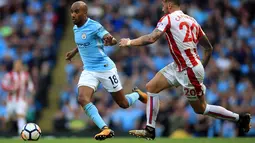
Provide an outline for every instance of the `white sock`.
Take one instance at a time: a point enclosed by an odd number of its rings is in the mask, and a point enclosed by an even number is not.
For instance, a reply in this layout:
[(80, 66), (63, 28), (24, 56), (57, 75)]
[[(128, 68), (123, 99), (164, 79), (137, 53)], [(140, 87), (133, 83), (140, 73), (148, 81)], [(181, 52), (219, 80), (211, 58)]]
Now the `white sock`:
[(233, 121), (235, 122), (239, 120), (239, 114), (234, 113), (220, 106), (211, 105), (207, 104), (206, 109), (204, 113), (204, 115), (207, 115), (212, 117), (226, 120)]
[(18, 118), (17, 125), (18, 123), (18, 133), (20, 134), (22, 130), (23, 127), (25, 126), (26, 122), (25, 118)]
[(156, 120), (159, 109), (159, 95), (157, 94), (155, 94), (147, 92), (148, 98), (148, 100), (146, 106), (147, 123), (147, 127), (148, 126), (155, 128), (156, 124)]

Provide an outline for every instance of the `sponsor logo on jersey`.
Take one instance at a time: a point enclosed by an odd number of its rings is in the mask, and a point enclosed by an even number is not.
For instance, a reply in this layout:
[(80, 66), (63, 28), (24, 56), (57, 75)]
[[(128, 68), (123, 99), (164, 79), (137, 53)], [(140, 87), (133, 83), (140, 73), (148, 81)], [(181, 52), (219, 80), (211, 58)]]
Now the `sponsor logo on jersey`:
[(162, 23), (162, 22), (158, 22), (157, 27), (165, 25)]
[(75, 44), (79, 47), (77, 48), (84, 48), (90, 45), (90, 42), (85, 42), (87, 43), (77, 43)]

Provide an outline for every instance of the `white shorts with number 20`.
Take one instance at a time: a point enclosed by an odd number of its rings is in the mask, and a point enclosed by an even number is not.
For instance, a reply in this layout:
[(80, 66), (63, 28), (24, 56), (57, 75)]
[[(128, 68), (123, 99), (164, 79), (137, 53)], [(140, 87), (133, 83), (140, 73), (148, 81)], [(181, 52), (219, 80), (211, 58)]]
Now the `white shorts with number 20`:
[(96, 91), (99, 84), (100, 83), (102, 83), (103, 87), (109, 92), (116, 92), (122, 89), (122, 87), (117, 71), (117, 69), (115, 68), (112, 69), (107, 71), (99, 72), (95, 71), (91, 71), (83, 70), (80, 77), (78, 84), (78, 87), (83, 86), (87, 86), (93, 89)]
[(180, 72), (177, 71), (177, 65), (173, 62), (165, 67), (160, 71), (165, 77), (172, 86), (176, 86), (177, 87), (181, 85), (183, 87), (184, 95), (187, 96), (187, 97), (189, 101), (193, 101), (198, 99), (197, 97), (205, 95), (206, 89), (205, 85), (203, 84), (204, 76), (204, 69), (202, 64), (200, 63), (192, 68), (189, 68), (189, 67), (184, 70)]

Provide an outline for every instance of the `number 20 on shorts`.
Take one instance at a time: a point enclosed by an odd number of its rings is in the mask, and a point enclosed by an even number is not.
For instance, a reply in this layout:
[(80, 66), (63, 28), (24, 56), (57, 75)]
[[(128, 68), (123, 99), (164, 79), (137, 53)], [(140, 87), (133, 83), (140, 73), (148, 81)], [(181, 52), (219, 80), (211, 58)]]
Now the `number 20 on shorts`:
[(200, 91), (198, 95), (195, 89), (184, 88), (184, 95), (187, 96), (203, 96), (204, 94), (202, 90), (201, 89), (201, 93)]

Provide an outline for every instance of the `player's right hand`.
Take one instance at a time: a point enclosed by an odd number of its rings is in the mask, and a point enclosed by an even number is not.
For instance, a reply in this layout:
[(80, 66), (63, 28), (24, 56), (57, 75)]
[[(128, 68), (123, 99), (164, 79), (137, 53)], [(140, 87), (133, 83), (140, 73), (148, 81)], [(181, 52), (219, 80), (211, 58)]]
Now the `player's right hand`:
[(130, 46), (130, 44), (131, 40), (128, 38), (122, 38), (119, 43), (119, 47), (126, 47)]
[(70, 62), (71, 62), (72, 58), (75, 56), (76, 52), (72, 51), (71, 51), (67, 53), (66, 54), (66, 58), (65, 59)]

